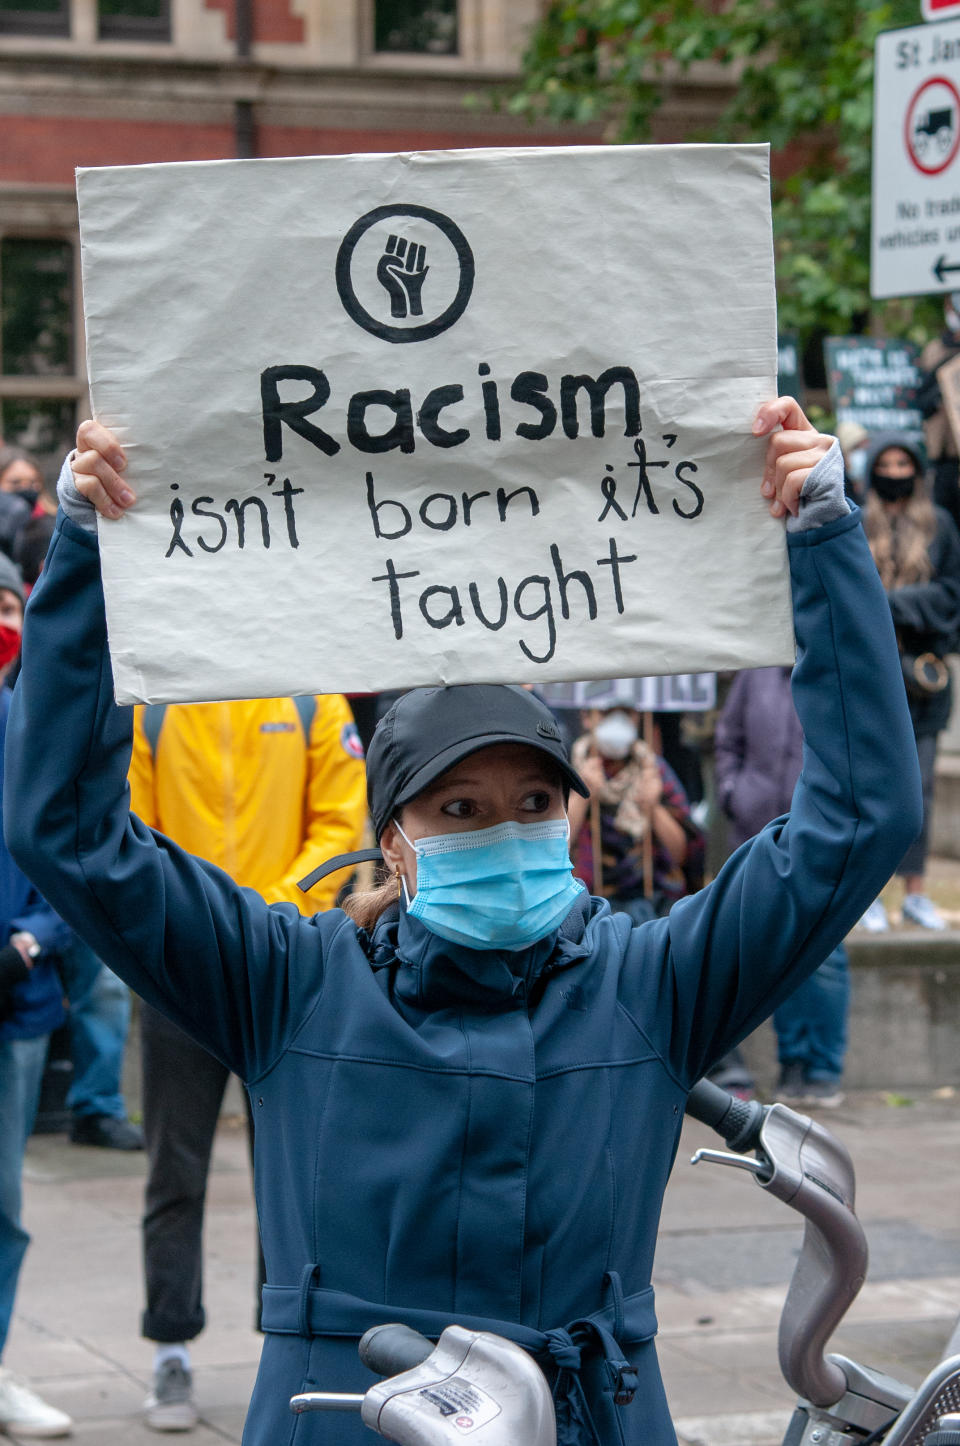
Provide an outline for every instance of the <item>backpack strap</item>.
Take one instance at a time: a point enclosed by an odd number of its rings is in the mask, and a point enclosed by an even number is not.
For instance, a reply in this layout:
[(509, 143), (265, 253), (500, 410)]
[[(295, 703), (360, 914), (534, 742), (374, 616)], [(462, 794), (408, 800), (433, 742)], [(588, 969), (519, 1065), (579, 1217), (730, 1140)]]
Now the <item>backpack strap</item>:
[[(160, 733), (166, 712), (167, 704), (147, 704), (144, 709), (142, 720), (143, 730), (152, 754), (155, 758)], [(292, 699), (298, 714), (306, 742), (309, 744), (312, 725), (316, 711), (316, 699), (314, 695), (296, 695)]]
[(159, 736), (163, 723), (167, 704), (149, 704), (144, 707), (142, 718), (143, 730), (152, 755), (155, 759)]
[(316, 695), (295, 695), (292, 699), (298, 713), (306, 741), (309, 746), (312, 725), (316, 712)]
[(358, 863), (383, 861), (380, 847), (375, 847), (338, 855), (326, 861), (297, 883), (297, 887), (304, 892), (308, 892), (323, 878), (329, 874), (343, 869), (355, 867)]

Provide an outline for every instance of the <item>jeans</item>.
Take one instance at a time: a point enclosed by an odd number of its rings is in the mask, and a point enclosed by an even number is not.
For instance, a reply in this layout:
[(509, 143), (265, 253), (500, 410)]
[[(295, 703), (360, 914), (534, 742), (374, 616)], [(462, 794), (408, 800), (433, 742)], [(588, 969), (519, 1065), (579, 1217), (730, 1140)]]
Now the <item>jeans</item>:
[(20, 1268), (30, 1237), (20, 1224), (23, 1159), (27, 1140), (32, 1129), (38, 1102), (49, 1036), (43, 1035), (34, 1038), (0, 1041), (0, 1356), (4, 1348), (9, 1329)]
[[(141, 1327), (144, 1337), (162, 1343), (189, 1341), (201, 1333), (206, 1319), (202, 1302), (202, 1238), (205, 1195), (214, 1138), (229, 1070), (150, 1005), (141, 1003), (141, 1031), (143, 1076), (143, 1119), (148, 1165), (142, 1233), (146, 1304)], [(264, 1270), (261, 1252), (259, 1284), (264, 1284)]]
[(126, 1109), (121, 1090), (121, 1074), (130, 1018), (130, 999), (128, 987), (103, 964), (84, 942), (77, 937), (61, 957), (61, 972), (70, 1004), (69, 1023), (73, 1078), (66, 1103), (75, 1116), (104, 1115), (126, 1119)]
[(847, 1038), (847, 1019), (850, 990), (849, 966), (845, 949), (841, 943), (827, 958), (774, 1013), (773, 1022), (777, 1037), (778, 1056), (781, 1067), (798, 1062), (803, 1066), (805, 1078), (810, 1081), (837, 1082), (842, 1077)]
[(916, 739), (922, 787), (923, 819), (921, 831), (904, 856), (897, 868), (897, 876), (923, 875), (925, 871), (931, 826), (935, 776), (935, 762), (938, 739), (938, 734), (922, 734)]

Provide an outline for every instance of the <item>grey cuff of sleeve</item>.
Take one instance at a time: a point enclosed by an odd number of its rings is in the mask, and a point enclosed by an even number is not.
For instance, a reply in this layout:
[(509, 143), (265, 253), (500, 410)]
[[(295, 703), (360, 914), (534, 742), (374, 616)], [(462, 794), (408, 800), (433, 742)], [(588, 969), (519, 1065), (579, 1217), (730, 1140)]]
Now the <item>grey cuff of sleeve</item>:
[(793, 532), (818, 528), (848, 514), (851, 510), (844, 493), (845, 472), (842, 454), (838, 440), (834, 439), (831, 448), (811, 470), (803, 486), (797, 517), (788, 514), (786, 526), (787, 530)]
[(86, 531), (96, 534), (97, 530), (96, 511), (94, 505), (80, 494), (76, 486), (71, 463), (77, 452), (73, 451), (66, 458), (61, 469), (57, 485), (57, 492), (61, 508), (68, 518)]

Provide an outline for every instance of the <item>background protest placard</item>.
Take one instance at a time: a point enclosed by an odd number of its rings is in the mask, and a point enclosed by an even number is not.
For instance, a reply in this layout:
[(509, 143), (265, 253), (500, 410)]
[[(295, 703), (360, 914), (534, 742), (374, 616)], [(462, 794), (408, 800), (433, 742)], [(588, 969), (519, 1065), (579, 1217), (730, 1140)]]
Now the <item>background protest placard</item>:
[(672, 675), (545, 684), (540, 690), (543, 697), (552, 708), (584, 710), (595, 707), (607, 709), (619, 706), (643, 711), (664, 712), (706, 712), (716, 707), (716, 675), (711, 672), (691, 675)]
[(796, 398), (802, 406), (804, 402), (804, 389), (802, 371), (802, 358), (799, 333), (793, 329), (781, 332), (778, 336), (778, 369), (777, 386), (779, 395), (790, 395)]
[(908, 341), (854, 336), (825, 338), (824, 347), (829, 392), (837, 423), (856, 422), (872, 433), (899, 431), (919, 442), (923, 441), (923, 419), (915, 401), (920, 379), (918, 346)]
[(776, 336), (767, 147), (664, 146), (502, 150), (181, 164), (81, 171), (78, 177), (89, 367), (95, 414), (127, 444), (138, 507), (100, 534), (117, 699), (167, 701), (327, 691), (362, 691), (435, 682), (552, 680), (702, 671), (792, 661), (793, 643), (783, 533), (758, 492), (764, 445), (750, 435), (756, 405), (775, 394)]

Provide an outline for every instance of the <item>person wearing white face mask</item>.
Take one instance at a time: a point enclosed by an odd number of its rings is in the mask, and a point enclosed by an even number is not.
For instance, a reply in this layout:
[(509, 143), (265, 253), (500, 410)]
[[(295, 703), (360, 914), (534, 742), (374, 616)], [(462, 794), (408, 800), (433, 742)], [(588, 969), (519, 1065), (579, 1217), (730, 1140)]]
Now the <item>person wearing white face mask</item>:
[(594, 894), (608, 898), (612, 909), (625, 911), (638, 923), (665, 913), (676, 900), (689, 892), (690, 873), (702, 872), (703, 836), (691, 819), (689, 804), (680, 782), (666, 763), (639, 736), (639, 715), (632, 709), (617, 704), (606, 709), (590, 708), (582, 713), (586, 732), (573, 744), (572, 761), (591, 791), (590, 800), (570, 799), (571, 839), (576, 870)]
[[(435, 1338), (450, 1321), (508, 1336), (537, 1356), (556, 1395), (559, 1446), (677, 1446), (656, 1357), (652, 1266), (660, 1209), (691, 1085), (798, 985), (861, 915), (920, 826), (919, 780), (889, 609), (857, 519), (845, 503), (839, 447), (812, 429), (795, 401), (786, 397), (760, 406), (752, 433), (770, 438), (760, 496), (786, 527), (799, 658), (793, 683), (810, 750), (790, 815), (737, 852), (708, 887), (641, 926), (585, 891), (569, 865), (566, 805), (586, 791), (548, 710), (523, 689), (482, 683), (411, 689), (378, 724), (367, 757), (368, 802), (387, 883), (308, 919), (289, 903), (272, 904), (130, 815), (126, 783), (132, 720), (113, 703), (94, 507), (113, 519), (135, 504), (117, 439), (94, 423), (83, 424), (62, 491), (64, 513), (27, 614), (25, 660), (7, 734), (9, 847), (51, 902), (128, 983), (244, 1079), (255, 1119), (255, 1180), (268, 1282), (263, 1293), (264, 1352), (244, 1431), (244, 1446), (267, 1446), (290, 1437), (289, 1397), (313, 1384), (363, 1391), (372, 1379), (357, 1359), (358, 1336), (386, 1320), (408, 1323)], [(362, 1446), (368, 1434), (357, 1416), (299, 1417), (297, 1446)]]

